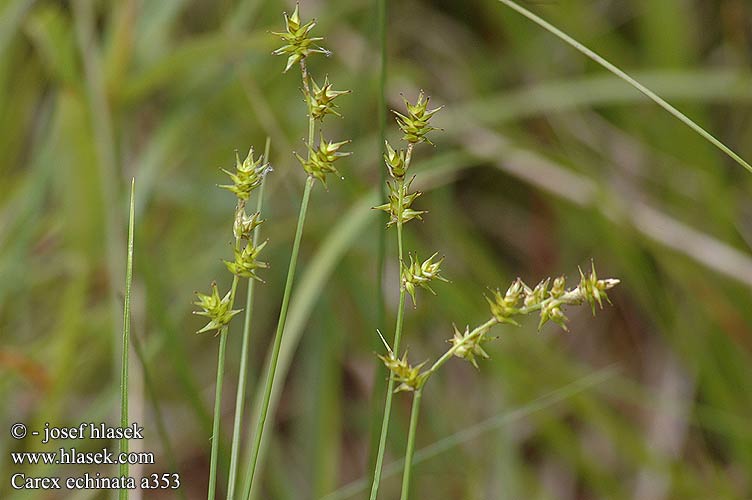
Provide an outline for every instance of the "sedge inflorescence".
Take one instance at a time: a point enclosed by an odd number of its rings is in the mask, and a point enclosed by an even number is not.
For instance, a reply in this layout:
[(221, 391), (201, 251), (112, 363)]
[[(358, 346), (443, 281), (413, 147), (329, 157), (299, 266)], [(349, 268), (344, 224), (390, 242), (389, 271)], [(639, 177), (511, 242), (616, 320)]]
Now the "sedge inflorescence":
[[(447, 341), (451, 346), (442, 357), (426, 370), (412, 375), (412, 379), (420, 383), (406, 386), (411, 390), (419, 389), (450, 357), (457, 357), (466, 360), (478, 369), (477, 358), (487, 359), (490, 357), (481, 345), (492, 339), (487, 336), (493, 326), (504, 323), (519, 326), (518, 317), (535, 313), (539, 314), (539, 330), (549, 321), (556, 323), (564, 330), (568, 332), (567, 319), (563, 311), (564, 307), (590, 304), (594, 315), (596, 303), (602, 309), (604, 301), (610, 303), (606, 291), (617, 285), (620, 281), (613, 278), (599, 279), (591, 262), (591, 271), (586, 274), (580, 269), (580, 280), (574, 288), (566, 288), (566, 278), (561, 276), (554, 279), (546, 278), (542, 280), (534, 287), (530, 287), (519, 278), (513, 281), (504, 293), (499, 289), (493, 291), (490, 297), (486, 297), (491, 315), (490, 319), (472, 330), (467, 325), (462, 331), (455, 326), (453, 336)], [(379, 356), (390, 371), (403, 377), (405, 371), (404, 366), (410, 366), (406, 355), (396, 363), (390, 349), (390, 357)]]

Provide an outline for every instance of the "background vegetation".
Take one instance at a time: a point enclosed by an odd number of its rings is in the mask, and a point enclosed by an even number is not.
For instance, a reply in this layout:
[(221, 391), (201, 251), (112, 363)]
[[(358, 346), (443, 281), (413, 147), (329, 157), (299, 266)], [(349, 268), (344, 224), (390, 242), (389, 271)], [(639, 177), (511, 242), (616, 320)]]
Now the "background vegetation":
[[(479, 374), (465, 363), (452, 363), (427, 389), (423, 405), (414, 480), (420, 498), (455, 499), (732, 499), (752, 497), (752, 299), (752, 176), (641, 95), (495, 0), (389, 2), (387, 99), (396, 108), (400, 91), (413, 98), (421, 87), (447, 108), (437, 116), (436, 147), (415, 152), (425, 193), (420, 206), (432, 213), (425, 223), (407, 227), (407, 248), (441, 249), (452, 285), (437, 285), (437, 297), (423, 296), (407, 315), (405, 343), (416, 361), (442, 352), (452, 324), (476, 324), (488, 316), (483, 293), (519, 276), (529, 282), (595, 261), (601, 275), (622, 278), (609, 307), (593, 320), (585, 309), (572, 312), (571, 334), (549, 325), (538, 336), (535, 321), (502, 330)], [(202, 323), (190, 314), (193, 290), (204, 290), (214, 276), (227, 276), (219, 259), (230, 257), (232, 197), (214, 187), (234, 160), (233, 149), (262, 148), (266, 135), (271, 136), (273, 173), (266, 190), (266, 284), (259, 286), (254, 318), (251, 389), (256, 385), (276, 320), (304, 174), (289, 151), (302, 149), (306, 126), (298, 78), (280, 74), (285, 61), (270, 55), (289, 3), (233, 0), (93, 1), (2, 0), (0, 8), (0, 383), (2, 430), (18, 420), (32, 426), (116, 420), (127, 197), (130, 177), (138, 182), (132, 340), (141, 356), (133, 356), (131, 414), (148, 428), (144, 448), (158, 453), (158, 464), (144, 472), (180, 471), (186, 498), (205, 496), (217, 339), (193, 334)], [(382, 216), (371, 211), (382, 175), (377, 134), (378, 48), (375, 4), (370, 0), (303, 1), (303, 17), (316, 16), (333, 58), (311, 60), (317, 74), (328, 73), (336, 87), (355, 90), (338, 101), (345, 118), (325, 125), (332, 137), (353, 137), (353, 156), (339, 163), (346, 178), (314, 192), (282, 357), (286, 383), (277, 390), (261, 498), (362, 498), (374, 422), (380, 418), (384, 372), (373, 353), (381, 349), (374, 329), (389, 331), (396, 304), (397, 269), (388, 258), (384, 282), (386, 318), (380, 318), (376, 275)], [(752, 75), (752, 6), (743, 0), (559, 0), (526, 5), (596, 50), (696, 119), (746, 158), (752, 157)], [(221, 465), (226, 468), (241, 328), (237, 321), (229, 337)], [(403, 454), (410, 399), (396, 397), (387, 462)], [(2, 498), (29, 498), (8, 489), (8, 453), (2, 458)], [(383, 482), (382, 497), (395, 498), (400, 476), (392, 474)], [(12, 443), (4, 429), (1, 449), (42, 449), (28, 441)], [(92, 490), (66, 498), (100, 498)], [(70, 467), (45, 472), (70, 475)], [(398, 135), (390, 119), (388, 137)]]

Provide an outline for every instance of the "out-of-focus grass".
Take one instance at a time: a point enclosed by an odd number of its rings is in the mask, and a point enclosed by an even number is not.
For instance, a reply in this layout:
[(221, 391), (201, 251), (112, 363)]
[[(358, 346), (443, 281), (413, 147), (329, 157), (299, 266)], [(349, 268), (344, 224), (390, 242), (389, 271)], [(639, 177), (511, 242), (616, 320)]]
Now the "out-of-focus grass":
[[(420, 87), (446, 106), (435, 151), (420, 152), (428, 181), (422, 203), (433, 215), (408, 234), (408, 247), (445, 253), (450, 286), (443, 286), (407, 316), (405, 341), (416, 360), (440, 351), (453, 323), (472, 323), (485, 316), (484, 287), (503, 286), (518, 275), (529, 281), (594, 259), (601, 273), (620, 277), (624, 283), (611, 295), (615, 305), (593, 320), (573, 314), (572, 335), (548, 329), (536, 336), (534, 323), (503, 331), (480, 372), (452, 363), (425, 395), (419, 449), (512, 410), (614, 362), (621, 370), (605, 382), (415, 465), (415, 488), (424, 498), (746, 498), (752, 494), (751, 300), (752, 177), (631, 88), (497, 2), (476, 0), (466, 2), (390, 2), (388, 100), (396, 107), (399, 91), (413, 96)], [(124, 248), (128, 179), (139, 181), (132, 335), (139, 344), (189, 499), (204, 496), (207, 476), (215, 339), (193, 335), (198, 326), (189, 313), (192, 293), (222, 273), (219, 257), (229, 255), (231, 199), (214, 188), (234, 152), (272, 137), (274, 173), (269, 179), (265, 231), (271, 268), (257, 294), (249, 390), (256, 387), (276, 319), (303, 175), (288, 148), (302, 149), (301, 99), (295, 79), (281, 77), (282, 61), (269, 55), (276, 42), (267, 32), (278, 27), (289, 4), (251, 1), (77, 2), (0, 1), (0, 395), (4, 402), (1, 425), (116, 420), (118, 364), (117, 324), (122, 285), (116, 248)], [(373, 376), (377, 241), (382, 229), (369, 209), (379, 181), (377, 106), (378, 76), (375, 3), (360, 1), (302, 2), (304, 16), (315, 16), (334, 58), (311, 63), (340, 87), (355, 90), (341, 102), (344, 119), (326, 124), (331, 136), (353, 135), (355, 154), (342, 169), (346, 179), (314, 194), (281, 362), (288, 377), (277, 389), (261, 498), (317, 498), (367, 474)], [(560, 1), (527, 6), (644, 82), (746, 158), (752, 157), (749, 76), (752, 9), (740, 0), (717, 0), (689, 5), (678, 0)], [(161, 446), (151, 398), (134, 399), (144, 409), (148, 448), (158, 452), (157, 473), (171, 466), (167, 451)], [(397, 397), (388, 460), (402, 456), (409, 412), (408, 399)], [(241, 326), (235, 324), (229, 338), (228, 373), (237, 373)], [(234, 387), (228, 387), (223, 428), (231, 429)], [(223, 437), (220, 478), (227, 472), (229, 432)], [(393, 497), (399, 481), (385, 478), (382, 496)], [(386, 267), (385, 290), (395, 290), (396, 269)], [(0, 483), (1, 497), (25, 498), (9, 490), (7, 480)], [(397, 299), (386, 295), (387, 329)], [(14, 448), (40, 449), (26, 441), (13, 443)], [(37, 471), (69, 475), (70, 468)], [(8, 478), (7, 456), (0, 473)]]

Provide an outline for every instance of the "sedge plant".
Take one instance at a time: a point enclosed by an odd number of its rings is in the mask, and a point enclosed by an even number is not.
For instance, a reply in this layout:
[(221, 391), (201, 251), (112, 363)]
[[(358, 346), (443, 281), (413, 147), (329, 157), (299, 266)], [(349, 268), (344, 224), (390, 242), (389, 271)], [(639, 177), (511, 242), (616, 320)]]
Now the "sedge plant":
[[(409, 189), (416, 176), (407, 177), (415, 146), (423, 142), (432, 144), (427, 137), (428, 133), (436, 129), (430, 125), (430, 120), (441, 108), (428, 109), (429, 98), (421, 91), (415, 104), (411, 104), (403, 97), (406, 107), (406, 114), (394, 111), (398, 125), (402, 132), (406, 149), (395, 149), (386, 141), (384, 159), (390, 179), (386, 183), (388, 191), (387, 203), (373, 208), (385, 211), (388, 216), (387, 227), (396, 227), (398, 264), (401, 271), (401, 283), (399, 293), (399, 301), (393, 340), (393, 344), (398, 352), (402, 336), (406, 296), (409, 292), (414, 304), (416, 287), (423, 287), (433, 292), (429, 285), (432, 280), (445, 280), (440, 275), (440, 266), (443, 259), (434, 260), (438, 254), (436, 253), (423, 262), (411, 255), (409, 264), (405, 263), (403, 243), (403, 225), (414, 219), (420, 220), (425, 212), (412, 208), (413, 203), (422, 193)], [(391, 372), (388, 381), (371, 491), (370, 500), (376, 500), (378, 493), (389, 426), (394, 388), (396, 380), (394, 372)]]
[(351, 141), (347, 140), (336, 142), (326, 140), (320, 130), (318, 146), (314, 143), (317, 123), (322, 123), (325, 117), (329, 115), (341, 116), (337, 110), (337, 106), (333, 101), (338, 97), (350, 91), (335, 90), (327, 77), (319, 85), (308, 72), (307, 61), (311, 54), (323, 54), (328, 56), (332, 53), (316, 44), (323, 38), (310, 36), (317, 22), (313, 19), (303, 24), (299, 14), (299, 4), (291, 15), (284, 13), (285, 31), (273, 33), (283, 39), (284, 45), (272, 53), (276, 55), (283, 55), (287, 57), (284, 73), (297, 66), (300, 70), (303, 95), (307, 110), (308, 130), (305, 156), (294, 153), (307, 175), (299, 213), (280, 311), (264, 385), (262, 402), (253, 437), (244, 498), (250, 498), (258, 467), (258, 460), (274, 383), (276, 372), (294, 280), (300, 246), (311, 193), (316, 181), (320, 181), (325, 187), (327, 178), (331, 173), (340, 176), (334, 164), (338, 160), (351, 154), (340, 149)]
[[(255, 291), (255, 283), (259, 280), (257, 276), (253, 275), (247, 278), (246, 300), (238, 378), (231, 450), (230, 467), (228, 477), (227, 498), (234, 499), (238, 467), (241, 438), (241, 428), (244, 410), (248, 367), (248, 357), (250, 345), (251, 322)], [(236, 238), (243, 238), (252, 242), (253, 248), (260, 248), (260, 228), (261, 224), (260, 215), (263, 205), (266, 176), (263, 176), (258, 190), (255, 214), (248, 215), (244, 212), (239, 214), (233, 225), (233, 233)], [(270, 145), (270, 138), (266, 139), (262, 164), (268, 165)]]
[(220, 337), (219, 344), (212, 433), (208, 493), (208, 500), (214, 500), (216, 493), (217, 467), (220, 436), (221, 402), (226, 348), (229, 322), (243, 310), (233, 309), (238, 284), (241, 277), (261, 281), (256, 271), (268, 267), (266, 263), (259, 260), (259, 255), (267, 242), (258, 244), (258, 240), (253, 238), (254, 231), (261, 222), (259, 211), (250, 216), (246, 212), (246, 206), (252, 192), (260, 186), (269, 170), (269, 164), (261, 158), (255, 159), (252, 147), (245, 159), (241, 161), (236, 151), (236, 163), (234, 171), (223, 170), (230, 178), (231, 184), (218, 186), (233, 193), (237, 199), (232, 229), (234, 240), (233, 253), (234, 257), (232, 261), (224, 261), (225, 266), (233, 275), (231, 289), (221, 296), (217, 283), (213, 281), (209, 295), (196, 292), (197, 299), (195, 304), (199, 309), (193, 313), (209, 318), (208, 323), (196, 333), (214, 332)]
[(413, 203), (422, 193), (409, 191), (415, 177), (406, 178), (414, 146), (422, 142), (431, 143), (425, 135), (435, 129), (430, 123), (430, 119), (440, 108), (428, 109), (428, 99), (421, 91), (414, 105), (405, 100), (406, 113), (395, 112), (407, 149), (395, 149), (387, 142), (384, 158), (390, 179), (387, 183), (389, 193), (387, 203), (374, 208), (387, 212), (389, 216), (388, 226), (396, 226), (400, 272), (400, 299), (392, 348), (382, 336), (388, 353), (379, 356), (390, 373), (370, 498), (377, 499), (389, 422), (393, 393), (409, 391), (413, 396), (401, 493), (401, 500), (408, 500), (416, 434), (424, 385), (433, 374), (452, 357), (465, 358), (478, 369), (477, 358), (489, 358), (482, 346), (489, 338), (487, 334), (493, 326), (503, 323), (518, 325), (515, 317), (536, 312), (540, 314), (539, 329), (550, 320), (567, 330), (564, 306), (590, 303), (594, 314), (596, 304), (602, 307), (604, 300), (609, 301), (605, 291), (619, 283), (617, 279), (598, 279), (593, 265), (588, 276), (580, 270), (580, 282), (575, 288), (567, 289), (565, 278), (545, 279), (532, 289), (519, 278), (503, 293), (497, 289), (487, 300), (491, 310), (491, 318), (476, 328), (454, 329), (454, 335), (448, 342), (452, 345), (431, 367), (425, 368), (427, 362), (411, 366), (406, 352), (399, 358), (406, 295), (410, 295), (414, 305), (419, 287), (433, 293), (431, 281), (447, 281), (441, 274), (440, 267), (444, 258), (437, 259), (438, 251), (423, 261), (411, 254), (407, 263), (404, 258), (402, 225), (414, 219), (421, 219), (426, 212), (413, 208)]
[(400, 358), (384, 340), (387, 351), (386, 355), (378, 355), (398, 384), (397, 392), (404, 391), (411, 392), (413, 396), (401, 491), (401, 500), (409, 500), (410, 485), (417, 427), (423, 390), (428, 380), (452, 357), (463, 358), (479, 369), (477, 359), (488, 359), (489, 355), (483, 348), (483, 344), (492, 338), (488, 335), (493, 326), (501, 324), (519, 325), (517, 317), (535, 313), (539, 314), (539, 330), (550, 320), (568, 332), (564, 307), (588, 303), (595, 315), (596, 305), (603, 308), (603, 302), (609, 300), (606, 291), (619, 283), (618, 278), (599, 279), (591, 262), (591, 270), (587, 275), (580, 270), (580, 281), (576, 287), (567, 289), (565, 276), (560, 276), (554, 279), (546, 278), (533, 287), (528, 286), (518, 277), (503, 294), (498, 288), (487, 298), (491, 314), (488, 320), (471, 330), (469, 326), (459, 330), (455, 325), (453, 337), (448, 339), (449, 349), (426, 369), (427, 361), (414, 366), (410, 364), (406, 353)]

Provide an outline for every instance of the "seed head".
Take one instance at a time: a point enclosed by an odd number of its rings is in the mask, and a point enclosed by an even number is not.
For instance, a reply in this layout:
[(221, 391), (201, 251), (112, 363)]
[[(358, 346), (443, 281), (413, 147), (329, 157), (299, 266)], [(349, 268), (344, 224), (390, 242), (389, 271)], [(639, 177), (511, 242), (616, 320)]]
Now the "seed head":
[(435, 262), (433, 260), (439, 254), (437, 252), (421, 263), (417, 257), (409, 256), (410, 260), (409, 265), (401, 264), (401, 274), (402, 284), (410, 295), (415, 306), (416, 302), (415, 295), (416, 286), (422, 287), (435, 295), (434, 291), (430, 286), (431, 281), (436, 280), (448, 282), (444, 277), (440, 275), (440, 266), (444, 259), (443, 257)]
[(241, 312), (241, 310), (230, 310), (230, 298), (231, 292), (228, 292), (224, 297), (220, 299), (218, 289), (216, 283), (212, 281), (211, 288), (211, 294), (207, 295), (196, 292), (197, 301), (193, 303), (202, 310), (197, 311), (193, 311), (193, 314), (208, 317), (210, 321), (201, 329), (196, 333), (202, 333), (217, 329), (217, 335), (222, 328), (228, 324), (235, 315)]
[(385, 142), (386, 152), (384, 155), (384, 159), (390, 176), (397, 181), (403, 181), (409, 166), (406, 162), (406, 155), (405, 150), (402, 149), (395, 151), (386, 140)]
[(408, 362), (406, 351), (401, 359), (396, 356), (390, 349), (386, 356), (376, 354), (394, 375), (394, 380), (399, 384), (394, 392), (409, 391), (417, 390), (421, 386), (424, 379), (421, 369), (426, 363), (426, 361), (415, 366), (411, 366)]
[(483, 329), (471, 332), (468, 325), (463, 332), (459, 331), (454, 324), (454, 336), (447, 341), (451, 343), (454, 349), (454, 356), (467, 360), (477, 369), (479, 368), (476, 360), (476, 356), (487, 360), (489, 356), (482, 347), (481, 344), (491, 339), (486, 338), (487, 329)]
[(271, 169), (268, 163), (262, 163), (263, 159), (260, 155), (258, 159), (253, 158), (254, 149), (251, 147), (247, 156), (243, 161), (241, 161), (236, 150), (236, 161), (235, 172), (231, 172), (225, 169), (222, 169), (230, 178), (234, 184), (226, 185), (220, 185), (219, 187), (235, 193), (239, 200), (246, 201), (248, 200), (252, 191), (260, 185), (264, 177)]
[(403, 97), (407, 110), (407, 115), (393, 111), (397, 117), (397, 122), (400, 128), (404, 133), (403, 139), (410, 143), (414, 143), (426, 142), (433, 145), (431, 141), (427, 139), (426, 134), (437, 129), (429, 124), (429, 121), (435, 113), (439, 111), (441, 107), (429, 111), (427, 107), (430, 97), (426, 97), (421, 89), (416, 104), (411, 104)]
[(268, 264), (257, 260), (258, 255), (268, 242), (266, 241), (256, 247), (249, 241), (243, 250), (234, 249), (234, 262), (223, 261), (229, 271), (235, 275), (242, 278), (251, 278), (264, 282), (256, 273), (256, 269), (264, 269), (268, 268)]
[(333, 166), (334, 162), (340, 158), (348, 156), (352, 154), (351, 152), (343, 152), (339, 151), (341, 147), (350, 142), (349, 140), (338, 142), (328, 142), (321, 136), (318, 148), (314, 149), (309, 146), (309, 158), (305, 159), (296, 153), (295, 156), (308, 174), (319, 180), (326, 186), (326, 178), (327, 174), (333, 173), (339, 176), (339, 171)]
[(564, 331), (569, 331), (566, 322), (568, 319), (564, 314), (561, 307), (564, 303), (558, 299), (552, 298), (542, 303), (540, 311), (540, 321), (538, 327), (539, 332), (545, 323), (551, 320), (558, 324)]
[(336, 111), (337, 106), (333, 102), (334, 99), (341, 95), (347, 94), (351, 92), (350, 90), (340, 91), (334, 91), (326, 76), (323, 86), (319, 87), (311, 77), (312, 91), (310, 98), (310, 106), (312, 115), (314, 119), (322, 120), (328, 114), (332, 114), (341, 117), (342, 115)]
[(532, 307), (542, 302), (546, 298), (549, 284), (550, 282), (550, 278), (546, 278), (540, 282), (532, 289), (523, 283), (525, 297), (524, 298), (524, 307)]
[(236, 239), (240, 240), (241, 239), (249, 240), (252, 238), (252, 234), (255, 228), (263, 223), (264, 221), (260, 219), (260, 212), (256, 212), (250, 215), (246, 214), (243, 207), (238, 207), (233, 226), (233, 233)]
[(297, 3), (294, 12), (289, 16), (284, 12), (286, 32), (273, 32), (273, 34), (279, 36), (285, 44), (271, 53), (275, 55), (288, 55), (288, 59), (284, 72), (287, 72), (291, 67), (304, 59), (311, 53), (321, 53), (328, 56), (330, 52), (314, 43), (324, 39), (320, 37), (309, 37), (310, 32), (316, 23), (314, 19), (302, 25), (299, 15), (299, 6)]
[(606, 293), (607, 290), (617, 285), (621, 281), (612, 278), (600, 280), (597, 277), (593, 262), (591, 260), (591, 273), (587, 276), (579, 269), (581, 279), (578, 288), (584, 299), (590, 304), (593, 315), (595, 315), (595, 303), (597, 302), (601, 310), (603, 306), (602, 300), (605, 300), (610, 303), (610, 301)]
[(520, 313), (518, 305), (520, 299), (523, 293), (525, 286), (523, 282), (518, 277), (510, 286), (503, 295), (499, 289), (494, 290), (492, 297), (485, 297), (490, 307), (492, 315), (498, 322), (514, 324), (519, 326), (519, 323), (513, 319), (513, 316)]
[(420, 192), (408, 193), (409, 188), (414, 178), (414, 177), (407, 182), (399, 181), (391, 182), (387, 181), (387, 185), (389, 190), (388, 198), (388, 202), (372, 208), (387, 212), (390, 216), (387, 227), (391, 226), (399, 222), (403, 224), (415, 218), (422, 220), (422, 214), (427, 212), (414, 210), (411, 207), (415, 199), (423, 194)]

